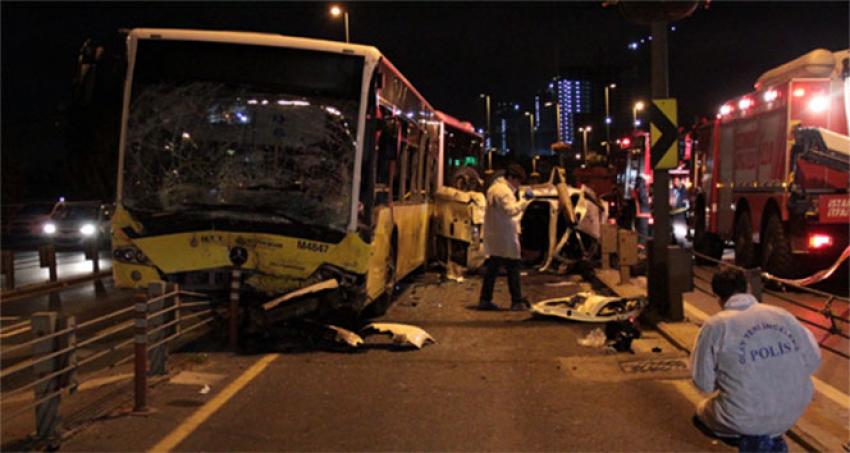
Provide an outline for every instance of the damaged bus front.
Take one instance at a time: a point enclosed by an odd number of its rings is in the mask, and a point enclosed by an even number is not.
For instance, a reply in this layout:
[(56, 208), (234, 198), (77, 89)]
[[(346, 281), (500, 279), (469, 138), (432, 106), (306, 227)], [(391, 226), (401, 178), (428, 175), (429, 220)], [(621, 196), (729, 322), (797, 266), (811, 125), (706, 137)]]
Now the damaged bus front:
[(333, 297), (294, 309), (290, 315), (319, 309), (359, 311), (383, 289), (383, 275), (367, 294), (367, 269), (384, 265), (385, 258), (373, 252), (374, 230), (359, 204), (361, 164), (366, 126), (366, 114), (372, 75), (381, 55), (374, 48), (333, 42), (248, 33), (137, 29), (128, 34), (128, 74), (125, 87), (116, 213), (113, 219), (114, 277), (119, 287), (145, 288), (154, 281), (172, 281), (193, 289), (224, 294), (230, 286), (230, 268), (241, 268), (243, 300), (263, 302), (279, 295), (332, 279), (337, 282)]

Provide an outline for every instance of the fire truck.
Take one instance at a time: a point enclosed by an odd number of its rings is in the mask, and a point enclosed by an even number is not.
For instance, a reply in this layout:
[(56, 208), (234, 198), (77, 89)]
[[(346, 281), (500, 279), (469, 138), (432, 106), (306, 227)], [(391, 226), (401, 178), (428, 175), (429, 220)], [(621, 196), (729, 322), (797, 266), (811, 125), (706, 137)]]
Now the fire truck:
[(726, 242), (734, 242), (736, 264), (745, 267), (759, 267), (776, 276), (792, 277), (811, 272), (832, 263), (847, 246), (850, 217), (850, 197), (847, 190), (850, 177), (850, 138), (847, 133), (850, 114), (850, 66), (848, 49), (836, 52), (817, 49), (764, 73), (755, 83), (755, 91), (723, 103), (715, 119), (698, 128), (693, 136), (692, 159), (694, 247), (700, 252), (719, 257)]

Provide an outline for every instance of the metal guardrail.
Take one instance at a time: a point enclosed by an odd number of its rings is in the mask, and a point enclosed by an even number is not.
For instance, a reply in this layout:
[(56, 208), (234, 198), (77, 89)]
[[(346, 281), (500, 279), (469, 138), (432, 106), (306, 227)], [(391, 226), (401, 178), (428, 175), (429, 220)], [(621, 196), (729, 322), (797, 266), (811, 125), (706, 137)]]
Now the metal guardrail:
[(0, 302), (10, 302), (35, 295), (51, 294), (57, 291), (93, 280), (97, 282), (101, 279), (111, 275), (111, 271), (100, 271), (100, 259), (96, 242), (87, 242), (84, 251), (85, 259), (92, 262), (92, 273), (87, 275), (79, 276), (60, 280), (58, 274), (58, 266), (56, 258), (56, 250), (54, 244), (39, 246), (39, 267), (49, 269), (49, 278), (47, 282), (16, 286), (15, 252), (7, 250), (2, 251), (2, 259), (0, 259), (0, 272), (5, 278), (3, 289), (0, 293)]
[[(781, 286), (791, 287), (799, 291), (826, 298), (823, 308), (816, 308), (787, 296), (784, 293), (767, 289), (762, 289), (763, 292), (798, 307), (818, 313), (830, 321), (830, 327), (826, 327), (807, 319), (797, 316), (797, 319), (804, 323), (826, 331), (828, 335), (821, 341), (821, 347), (850, 360), (849, 352), (830, 347), (823, 343), (829, 335), (836, 335), (845, 339), (850, 339), (850, 335), (841, 329), (838, 324), (850, 325), (850, 320), (846, 315), (850, 312), (850, 308), (844, 310), (844, 316), (833, 312), (833, 303), (838, 300), (850, 305), (850, 298), (844, 297), (804, 286), (794, 284), (783, 279), (776, 278), (767, 273), (761, 272), (760, 268), (747, 269), (697, 252), (692, 252), (699, 258), (719, 265), (740, 270), (743, 272), (757, 276), (761, 282), (773, 282)], [(708, 281), (700, 277), (696, 277), (702, 280)]]
[[(850, 359), (849, 353), (823, 344), (831, 334), (850, 340), (846, 328), (850, 323), (848, 316), (850, 312), (850, 298), (793, 283), (787, 280), (778, 278), (764, 272), (759, 268), (748, 269), (692, 250), (694, 257), (719, 265), (740, 270), (747, 276), (754, 295), (761, 301), (763, 293), (799, 307), (820, 314), (829, 321), (829, 328), (797, 315), (799, 321), (829, 332), (821, 341), (821, 347), (843, 357)], [(630, 278), (630, 267), (645, 259), (638, 256), (637, 250), (639, 246), (636, 239), (648, 241), (653, 237), (642, 235), (633, 230), (620, 229), (616, 225), (602, 225), (601, 239), (602, 267), (609, 268), (611, 263), (610, 254), (615, 253), (619, 256), (620, 284), (628, 282)], [(765, 282), (772, 282), (782, 287), (786, 287), (827, 299), (822, 307), (814, 307), (794, 299), (781, 292), (765, 288)], [(849, 304), (842, 314), (836, 314), (834, 304), (837, 300)], [(694, 273), (692, 277), (705, 281), (706, 279)], [(838, 325), (844, 325), (844, 330)]]
[[(27, 370), (32, 370), (34, 379), (12, 390), (0, 394), (0, 404), (8, 403), (10, 398), (30, 390), (34, 391), (33, 401), (10, 412), (4, 411), (4, 419), (8, 420), (35, 409), (37, 426), (35, 439), (44, 441), (55, 440), (60, 397), (64, 393), (73, 394), (78, 386), (76, 374), (82, 367), (110, 354), (126, 349), (129, 345), (135, 345), (133, 352), (125, 354), (115, 361), (98, 367), (94, 372), (135, 360), (135, 409), (143, 412), (146, 408), (147, 374), (165, 374), (167, 370), (167, 358), (169, 346), (174, 340), (211, 322), (214, 318), (208, 301), (183, 302), (181, 296), (198, 297), (204, 295), (180, 290), (177, 284), (164, 284), (151, 287), (149, 294), (136, 304), (78, 324), (73, 316), (62, 316), (55, 312), (35, 313), (30, 320), (31, 330), (37, 338), (0, 350), (0, 360), (12, 353), (28, 349), (32, 350), (32, 357), (0, 371), (0, 380)], [(83, 340), (78, 340), (78, 334), (84, 330), (132, 313), (134, 318)], [(117, 336), (117, 341), (82, 359), (77, 358), (79, 351), (83, 348)], [(118, 335), (132, 329), (134, 333), (130, 338), (122, 340)]]

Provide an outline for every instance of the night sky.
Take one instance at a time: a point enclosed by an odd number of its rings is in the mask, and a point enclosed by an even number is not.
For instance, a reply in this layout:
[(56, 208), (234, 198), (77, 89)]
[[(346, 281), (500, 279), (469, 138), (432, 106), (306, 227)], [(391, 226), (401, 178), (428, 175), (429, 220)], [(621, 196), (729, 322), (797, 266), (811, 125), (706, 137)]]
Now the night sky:
[[(561, 66), (624, 65), (649, 65), (649, 45), (630, 51), (626, 45), (650, 34), (648, 28), (627, 23), (616, 9), (602, 7), (600, 2), (495, 3), (463, 3), (383, 2), (379, 3), (348, 3), (352, 42), (376, 45), (436, 108), (481, 125), (484, 110), (478, 93), (490, 93), (494, 99), (514, 101), (529, 109), (533, 95)], [(2, 18), (2, 108), (4, 201), (9, 193), (8, 175), (19, 172), (28, 176), (22, 184), (43, 186), (46, 173), (36, 168), (61, 166), (64, 153), (63, 135), (48, 129), (61, 123), (69, 100), (78, 48), (87, 37), (109, 39), (118, 28), (165, 27), (255, 31), (340, 40), (344, 39), (342, 21), (328, 16), (328, 3), (234, 3), (212, 2), (178, 3), (83, 3), (3, 2), (0, 6)], [(712, 2), (708, 10), (701, 8), (691, 17), (677, 23), (677, 31), (670, 33), (671, 95), (679, 99), (680, 116), (713, 115), (721, 101), (748, 91), (760, 73), (817, 47), (835, 50), (849, 47), (848, 2)], [(28, 189), (21, 197), (53, 196), (56, 189)]]

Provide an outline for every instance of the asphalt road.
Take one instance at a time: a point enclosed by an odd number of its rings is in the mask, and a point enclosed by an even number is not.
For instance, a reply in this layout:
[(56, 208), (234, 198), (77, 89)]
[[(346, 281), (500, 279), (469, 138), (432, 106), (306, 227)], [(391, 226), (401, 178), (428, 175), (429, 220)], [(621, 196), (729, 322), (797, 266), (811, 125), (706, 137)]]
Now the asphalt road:
[[(426, 329), (438, 342), (421, 350), (397, 350), (382, 336), (368, 336), (366, 347), (359, 353), (309, 351), (276, 355), (210, 353), (206, 363), (197, 367), (189, 380), (184, 373), (150, 391), (149, 400), (155, 411), (146, 417), (117, 417), (99, 421), (63, 444), (63, 451), (111, 451), (146, 450), (167, 438), (181, 451), (340, 451), (344, 450), (511, 451), (575, 450), (590, 451), (712, 451), (733, 449), (703, 435), (690, 424), (695, 402), (699, 398), (682, 371), (670, 373), (625, 373), (623, 362), (662, 357), (681, 360), (684, 356), (652, 331), (644, 331), (644, 339), (635, 344), (638, 354), (610, 353), (576, 343), (596, 326), (551, 319), (533, 319), (527, 312), (480, 312), (469, 308), (477, 301), (479, 279), (438, 284), (434, 273), (420, 274), (381, 321), (405, 322)], [(534, 275), (523, 278), (527, 295), (532, 301), (576, 291), (572, 286), (546, 286), (564, 278)], [(497, 285), (496, 302), (506, 306), (508, 297), (503, 279)], [(246, 378), (253, 364), (270, 360), (268, 367)], [(207, 395), (199, 391), (205, 383), (213, 388)], [(661, 347), (662, 353), (649, 352), (653, 346)]]

